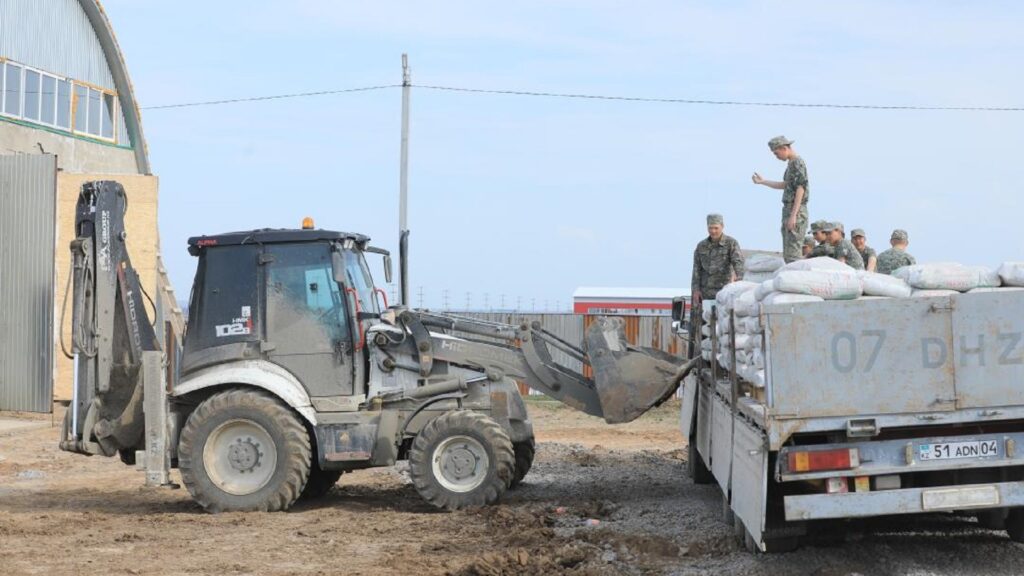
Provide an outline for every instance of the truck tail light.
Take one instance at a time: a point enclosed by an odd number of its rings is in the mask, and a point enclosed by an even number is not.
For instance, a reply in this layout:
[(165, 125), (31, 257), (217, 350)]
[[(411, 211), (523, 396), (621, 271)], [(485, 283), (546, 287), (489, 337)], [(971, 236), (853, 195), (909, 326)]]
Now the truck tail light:
[(821, 451), (796, 451), (788, 453), (788, 468), (790, 472), (809, 472), (833, 470), (845, 470), (859, 467), (859, 450), (856, 448)]

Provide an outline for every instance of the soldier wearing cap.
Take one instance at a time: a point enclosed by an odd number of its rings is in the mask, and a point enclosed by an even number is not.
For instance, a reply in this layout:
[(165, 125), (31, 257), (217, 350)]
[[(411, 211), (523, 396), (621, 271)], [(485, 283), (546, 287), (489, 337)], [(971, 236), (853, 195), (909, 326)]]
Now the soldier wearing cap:
[(783, 181), (772, 181), (764, 179), (759, 173), (755, 172), (752, 177), (752, 182), (774, 189), (783, 190), (782, 200), (783, 204), (781, 233), (783, 242), (783, 257), (787, 263), (801, 258), (801, 243), (807, 229), (808, 214), (809, 184), (806, 163), (791, 147), (794, 142), (783, 136), (777, 136), (768, 141), (768, 146), (777, 159), (788, 162)]
[(851, 233), (851, 242), (854, 246), (860, 255), (867, 271), (875, 272), (877, 263), (877, 252), (866, 244), (866, 235), (863, 229), (854, 229)]
[(850, 241), (845, 238), (844, 231), (844, 225), (840, 222), (832, 222), (825, 228), (829, 235), (829, 243), (831, 244), (833, 251), (832, 257), (848, 265), (857, 270), (864, 270), (864, 263), (859, 253)]
[(906, 251), (909, 241), (908, 235), (906, 231), (901, 229), (897, 229), (892, 232), (890, 242), (892, 247), (878, 255), (877, 260), (877, 272), (883, 274), (890, 274), (900, 267), (917, 264), (915, 258)]
[(813, 251), (817, 244), (813, 236), (807, 235), (809, 236), (805, 236), (804, 241), (802, 248), (802, 253), (804, 258), (810, 258)]
[(828, 234), (825, 230), (829, 223), (823, 220), (818, 220), (811, 224), (812, 235), (817, 244), (811, 251), (810, 257), (831, 257), (833, 253), (832, 247), (828, 240)]
[(721, 214), (708, 214), (707, 221), (708, 237), (699, 242), (694, 253), (691, 291), (693, 308), (699, 307), (702, 300), (715, 298), (719, 290), (727, 284), (742, 277), (744, 273), (744, 261), (738, 242), (733, 238), (724, 234), (724, 222)]

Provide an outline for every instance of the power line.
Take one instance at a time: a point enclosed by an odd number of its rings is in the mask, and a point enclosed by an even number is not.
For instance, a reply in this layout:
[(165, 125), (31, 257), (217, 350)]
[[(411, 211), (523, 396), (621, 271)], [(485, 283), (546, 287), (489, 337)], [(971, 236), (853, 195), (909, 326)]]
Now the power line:
[[(828, 109), (910, 111), (959, 111), (982, 112), (1024, 112), (1024, 106), (955, 106), (813, 103), (699, 99), (656, 97), (642, 97), (611, 95), (501, 89), (489, 89), (434, 85), (410, 84), (414, 88), (470, 94), (481, 94), (588, 100), (718, 106)], [(333, 90), (238, 98), (143, 107), (142, 110), (151, 110), (207, 106), (319, 96), (383, 90), (402, 87), (401, 83)]]
[(743, 101), (652, 97), (638, 97), (592, 94), (541, 92), (516, 90), (488, 89), (412, 84), (416, 88), (443, 91), (484, 94), (506, 95), (574, 99), (604, 100), (615, 101), (704, 105), (762, 107), (820, 108), (843, 109), (888, 110), (951, 111), (974, 111), (1017, 112), (1024, 111), (1024, 107), (998, 106), (944, 106), (922, 105), (881, 105), (859, 104), (812, 103)]
[(141, 110), (147, 110), (194, 107), (262, 101), (319, 96), (372, 91), (401, 87), (401, 84), (393, 84), (389, 85), (382, 85), (343, 89), (275, 95), (259, 96), (230, 99), (184, 103), (142, 107)]

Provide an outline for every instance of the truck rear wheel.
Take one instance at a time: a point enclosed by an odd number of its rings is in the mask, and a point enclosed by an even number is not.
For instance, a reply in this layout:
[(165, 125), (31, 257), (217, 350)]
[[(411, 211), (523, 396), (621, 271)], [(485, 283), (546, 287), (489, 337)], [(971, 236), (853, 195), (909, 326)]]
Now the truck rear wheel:
[(531, 468), (535, 455), (535, 440), (531, 436), (527, 441), (519, 442), (513, 444), (513, 448), (515, 457), (515, 469), (510, 488), (515, 488), (521, 483)]
[(515, 455), (513, 446), (506, 432), (491, 418), (481, 413), (465, 410), (446, 412), (427, 424), (415, 439), (409, 454), (410, 475), (417, 492), (428, 502), (437, 507), (452, 510), (492, 504), (498, 500), (511, 483), (515, 473)]
[(301, 421), (290, 409), (274, 397), (264, 392), (246, 389), (232, 389), (215, 394), (204, 401), (193, 411), (182, 430), (179, 445), (179, 465), (183, 482), (196, 502), (209, 512), (240, 511), (284, 511), (297, 500), (307, 482), (310, 473), (311, 451), (309, 436)]
[(1024, 542), (1024, 509), (1020, 508), (1014, 508), (1009, 510), (1005, 520), (1005, 528), (1011, 540), (1015, 542)]
[(695, 484), (709, 484), (713, 482), (714, 478), (712, 474), (705, 464), (695, 445), (696, 438), (691, 438), (687, 448), (687, 469), (689, 475)]

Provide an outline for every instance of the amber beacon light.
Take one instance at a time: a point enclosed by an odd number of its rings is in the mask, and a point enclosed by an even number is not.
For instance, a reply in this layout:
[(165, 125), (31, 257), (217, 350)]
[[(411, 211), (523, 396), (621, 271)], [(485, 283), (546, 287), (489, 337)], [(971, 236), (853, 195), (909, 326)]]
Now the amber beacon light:
[(302, 229), (306, 230), (310, 230), (314, 228), (314, 222), (312, 218), (307, 216), (303, 219), (302, 224)]

